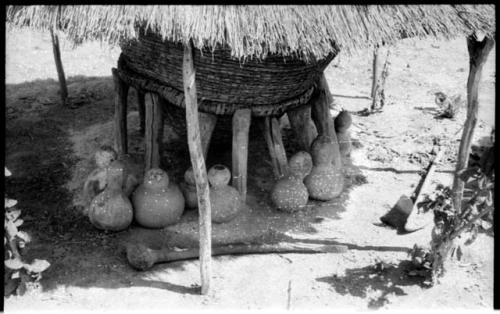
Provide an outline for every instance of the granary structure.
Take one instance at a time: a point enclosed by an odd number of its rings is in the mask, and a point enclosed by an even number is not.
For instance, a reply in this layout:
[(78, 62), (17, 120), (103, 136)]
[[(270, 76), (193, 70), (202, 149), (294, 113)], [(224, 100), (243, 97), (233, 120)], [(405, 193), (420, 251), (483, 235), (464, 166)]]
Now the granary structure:
[[(228, 137), (232, 147), (232, 162), (233, 184), (245, 198), (246, 192), (247, 157), (250, 125), (256, 123), (260, 125), (268, 146), (276, 178), (287, 173), (286, 158), (277, 118), (286, 113), (302, 148), (307, 151), (316, 134), (326, 134), (336, 139), (329, 107), (333, 100), (323, 72), (335, 55), (341, 51), (349, 54), (356, 50), (384, 44), (389, 45), (400, 39), (433, 37), (437, 39), (450, 39), (458, 36), (469, 37), (477, 33), (492, 39), (495, 31), (495, 17), (494, 6), (488, 5), (334, 5), (329, 6), (34, 6), (9, 9), (9, 20), (16, 25), (47, 29), (58, 28), (76, 43), (96, 39), (120, 46), (123, 50), (116, 67), (112, 70), (115, 88), (115, 148), (122, 153), (127, 152), (127, 92), (130, 87), (137, 89), (142, 128), (145, 132), (146, 153), (145, 162), (147, 168), (159, 166), (160, 149), (163, 119), (186, 130), (191, 159), (197, 183), (200, 218), (200, 238), (202, 281), (202, 292), (207, 292), (210, 280), (210, 211), (205, 163), (205, 159), (213, 133), (219, 128)], [(470, 39), (468, 44), (475, 45), (480, 55), (482, 41)], [(154, 95), (152, 103), (146, 103), (144, 99), (146, 93)], [(335, 167), (341, 167), (340, 155), (336, 154)], [(475, 62), (471, 56), (471, 73)]]

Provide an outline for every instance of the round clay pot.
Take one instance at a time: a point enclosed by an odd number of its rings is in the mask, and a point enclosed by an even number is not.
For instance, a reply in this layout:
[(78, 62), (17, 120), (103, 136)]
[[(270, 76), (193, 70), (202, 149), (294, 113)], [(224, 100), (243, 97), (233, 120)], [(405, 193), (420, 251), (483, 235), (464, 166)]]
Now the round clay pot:
[(91, 202), (88, 215), (91, 223), (98, 229), (113, 231), (118, 231), (126, 229), (132, 221), (133, 217), (133, 211), (131, 202), (122, 190), (123, 174), (124, 170), (122, 166), (115, 161), (110, 166), (108, 169), (107, 180), (107, 185), (104, 191), (96, 196)]
[(186, 207), (191, 209), (199, 207), (198, 206), (197, 193), (195, 180), (194, 173), (192, 167), (191, 167), (186, 170), (186, 171), (184, 175), (184, 181), (181, 185), (181, 188), (185, 199), (185, 203)]
[(208, 171), (208, 179), (211, 185), (210, 191), (211, 215), (212, 221), (215, 223), (223, 223), (228, 222), (235, 218), (239, 212), (242, 205), (239, 192), (233, 187), (228, 185), (231, 175), (229, 169), (223, 165), (215, 165)]
[(225, 166), (220, 164), (218, 164), (213, 166), (209, 169), (208, 176), (208, 182), (209, 180), (211, 186), (215, 187), (216, 186), (226, 186), (229, 182), (231, 178), (231, 173), (229, 169)]
[(309, 175), (305, 178), (304, 182), (309, 193), (309, 197), (313, 199), (325, 201), (330, 200), (340, 195), (343, 189), (344, 183), (344, 178), (342, 172), (334, 167), (332, 163), (334, 151), (334, 147), (330, 137), (326, 136), (318, 136), (312, 145), (311, 152), (314, 165)]
[(175, 183), (170, 182), (166, 172), (158, 168), (154, 168), (147, 171), (145, 174), (143, 183), (139, 185), (132, 195), (132, 199), (134, 207), (136, 221), (141, 225), (148, 228), (163, 228), (167, 226), (178, 222), (184, 210), (185, 201), (181, 191)]
[(352, 118), (349, 112), (344, 110), (337, 115), (337, 116), (334, 121), (334, 125), (336, 132), (344, 132), (348, 130), (352, 124)]

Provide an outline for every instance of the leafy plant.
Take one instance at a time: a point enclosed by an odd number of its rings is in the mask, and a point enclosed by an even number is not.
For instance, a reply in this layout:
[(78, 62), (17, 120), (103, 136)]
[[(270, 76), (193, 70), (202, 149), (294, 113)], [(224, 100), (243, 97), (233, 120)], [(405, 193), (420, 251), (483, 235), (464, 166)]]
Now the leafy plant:
[(434, 282), (445, 273), (445, 263), (451, 257), (460, 260), (463, 254), (462, 245), (470, 245), (476, 240), (478, 233), (484, 223), (483, 219), (494, 211), (494, 174), (492, 170), (494, 166), (494, 146), (482, 154), (479, 162), (470, 166), (457, 174), (465, 183), (471, 193), (470, 197), (459, 213), (453, 205), (452, 200), (452, 189), (439, 184), (433, 193), (424, 201), (416, 205), (424, 211), (432, 210), (434, 214), (434, 227), (431, 234), (432, 238), (429, 251), (415, 245), (410, 254), (412, 261), (431, 272)]
[[(17, 202), (18, 201), (5, 197), (5, 202), (4, 245), (5, 249), (4, 260), (5, 267), (4, 282), (4, 295), (7, 296), (15, 292), (19, 295), (24, 294), (30, 284), (39, 282), (42, 277), (42, 273), (51, 265), (47, 260), (34, 259), (31, 263), (24, 263), (21, 252), (31, 240), (30, 236), (25, 232), (18, 229), (24, 222), (21, 218), (21, 210), (16, 208)], [(10, 177), (10, 172), (5, 168), (5, 175)]]

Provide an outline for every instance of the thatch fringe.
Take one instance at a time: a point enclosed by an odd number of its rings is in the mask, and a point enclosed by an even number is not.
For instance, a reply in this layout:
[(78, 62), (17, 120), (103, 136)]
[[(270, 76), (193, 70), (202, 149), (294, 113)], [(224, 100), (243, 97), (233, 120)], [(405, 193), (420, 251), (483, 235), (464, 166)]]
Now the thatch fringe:
[(404, 37), (449, 39), (459, 36), (467, 36), (478, 30), (491, 36), (495, 33), (495, 5), (387, 5), (275, 6), (266, 5), (252, 6), (160, 6), (156, 5), (140, 6), (81, 6), (10, 6), (7, 12), (7, 21), (15, 27), (26, 26), (38, 29), (47, 29), (57, 24), (74, 43), (98, 39), (114, 45), (121, 41), (137, 38), (139, 29), (144, 27), (158, 33), (164, 40), (186, 43), (191, 40), (196, 48), (213, 49), (219, 45), (228, 45), (234, 58), (244, 58), (251, 57), (264, 58), (269, 54), (279, 54), (307, 59), (311, 56), (322, 59), (339, 47), (348, 54), (356, 50), (383, 43), (389, 44)]

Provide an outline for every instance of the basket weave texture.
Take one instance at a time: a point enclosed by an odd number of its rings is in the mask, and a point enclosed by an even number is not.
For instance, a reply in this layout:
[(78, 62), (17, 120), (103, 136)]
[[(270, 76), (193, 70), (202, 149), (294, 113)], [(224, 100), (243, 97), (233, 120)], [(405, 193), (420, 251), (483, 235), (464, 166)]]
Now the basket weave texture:
[[(200, 101), (204, 100), (248, 107), (278, 103), (301, 96), (313, 87), (315, 81), (334, 57), (333, 53), (323, 60), (306, 62), (294, 58), (272, 55), (263, 60), (246, 60), (242, 62), (231, 57), (229, 49), (221, 48), (212, 51), (206, 51), (194, 50), (194, 62), (196, 70), (197, 93)], [(162, 40), (160, 36), (149, 32), (140, 34), (139, 39), (121, 43), (123, 61), (127, 68), (140, 75), (177, 89), (183, 91), (182, 69), (183, 51), (182, 44)]]

